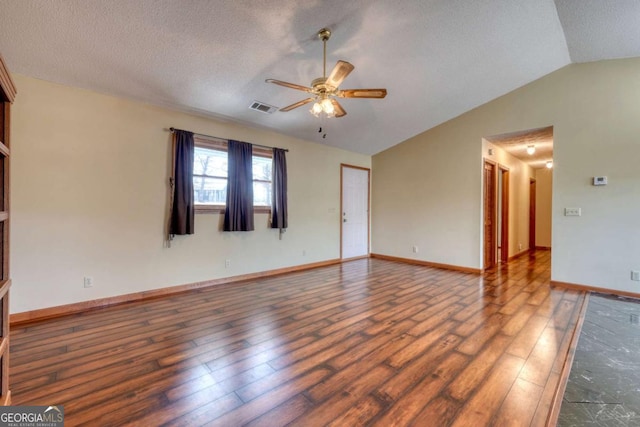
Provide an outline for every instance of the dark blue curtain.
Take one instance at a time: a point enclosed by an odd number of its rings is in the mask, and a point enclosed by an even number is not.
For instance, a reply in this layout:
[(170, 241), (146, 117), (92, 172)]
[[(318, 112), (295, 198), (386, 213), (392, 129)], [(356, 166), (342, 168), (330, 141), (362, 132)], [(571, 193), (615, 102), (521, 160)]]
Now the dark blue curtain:
[(279, 228), (281, 233), (288, 227), (287, 185), (287, 171), (285, 149), (273, 148), (273, 155), (272, 178), (272, 195), (271, 218), (271, 228)]
[(188, 131), (176, 130), (174, 134), (174, 169), (171, 181), (172, 189), (172, 205), (169, 232), (170, 235), (179, 235), (194, 234), (194, 200), (193, 177), (194, 147), (194, 134)]
[(226, 201), (223, 230), (226, 231), (254, 231), (253, 189), (252, 156), (252, 144), (230, 140), (228, 142), (228, 177)]

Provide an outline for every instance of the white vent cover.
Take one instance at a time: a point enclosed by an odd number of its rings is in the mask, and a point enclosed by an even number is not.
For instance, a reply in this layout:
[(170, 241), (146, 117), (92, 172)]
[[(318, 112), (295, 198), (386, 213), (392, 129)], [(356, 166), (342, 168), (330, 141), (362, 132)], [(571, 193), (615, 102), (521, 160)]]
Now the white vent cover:
[(270, 114), (271, 114), (277, 110), (278, 110), (278, 108), (274, 106), (258, 101), (254, 100), (252, 104), (251, 104), (249, 108), (263, 113)]

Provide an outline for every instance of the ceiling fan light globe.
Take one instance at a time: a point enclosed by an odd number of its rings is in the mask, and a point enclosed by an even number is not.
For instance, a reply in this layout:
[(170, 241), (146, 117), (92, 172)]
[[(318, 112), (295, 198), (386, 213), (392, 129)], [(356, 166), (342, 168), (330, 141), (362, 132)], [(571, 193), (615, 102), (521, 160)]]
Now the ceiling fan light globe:
[(314, 103), (311, 110), (310, 110), (313, 115), (318, 116), (319, 113), (323, 111), (323, 109), (319, 102), (315, 102), (317, 103)]
[(321, 107), (324, 112), (328, 115), (333, 115), (335, 109), (330, 99), (326, 98), (321, 101)]

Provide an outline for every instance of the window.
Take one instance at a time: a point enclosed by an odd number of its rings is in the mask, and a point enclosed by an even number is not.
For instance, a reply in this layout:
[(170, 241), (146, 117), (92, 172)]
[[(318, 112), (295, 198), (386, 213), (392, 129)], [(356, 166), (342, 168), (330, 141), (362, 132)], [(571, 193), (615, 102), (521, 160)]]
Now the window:
[(266, 157), (255, 155), (255, 148), (252, 159), (254, 207), (260, 206), (267, 207), (271, 206), (272, 193), (271, 195), (272, 187), (272, 161), (271, 157)]
[(194, 150), (194, 167), (193, 171), (194, 191), (194, 201), (196, 205), (224, 205), (226, 200), (227, 174), (227, 152), (223, 151), (196, 146)]
[[(194, 199), (196, 212), (219, 212), (223, 210), (226, 202), (226, 196), (228, 164), (226, 142), (195, 137), (195, 141), (193, 174), (194, 192)], [(253, 175), (254, 206), (255, 212), (270, 212), (272, 184), (272, 151), (254, 146), (252, 159)]]

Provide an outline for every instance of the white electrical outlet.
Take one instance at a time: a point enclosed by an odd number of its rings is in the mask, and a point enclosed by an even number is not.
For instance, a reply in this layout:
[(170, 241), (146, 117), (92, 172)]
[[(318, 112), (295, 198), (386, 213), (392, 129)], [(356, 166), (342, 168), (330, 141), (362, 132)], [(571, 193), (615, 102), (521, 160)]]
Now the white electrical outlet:
[(84, 288), (89, 288), (93, 287), (93, 279), (94, 278), (86, 276), (88, 277), (84, 277), (84, 282), (83, 280)]
[(226, 259), (225, 262), (225, 268), (229, 268), (230, 266), (231, 261), (228, 259)]
[(631, 273), (631, 280), (634, 281), (640, 281), (640, 271), (632, 270)]
[(419, 249), (418, 246), (413, 246), (412, 251), (413, 249), (413, 253), (418, 253)]

